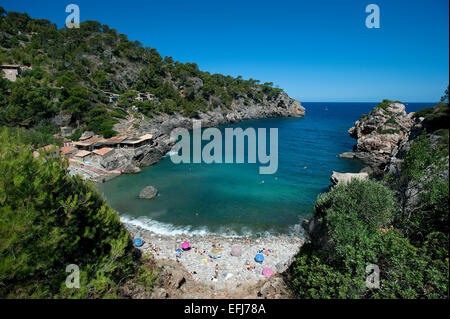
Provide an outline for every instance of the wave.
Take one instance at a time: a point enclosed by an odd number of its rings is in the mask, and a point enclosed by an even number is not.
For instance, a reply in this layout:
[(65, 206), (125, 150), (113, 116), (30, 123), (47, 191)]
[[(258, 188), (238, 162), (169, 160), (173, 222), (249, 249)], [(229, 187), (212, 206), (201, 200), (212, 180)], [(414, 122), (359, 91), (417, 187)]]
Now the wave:
[(125, 224), (141, 228), (152, 232), (157, 234), (168, 235), (193, 235), (204, 236), (212, 234), (207, 228), (194, 229), (190, 226), (175, 226), (171, 224), (159, 222), (148, 218), (142, 217), (138, 218), (134, 218), (126, 216), (120, 216), (120, 220)]
[(169, 157), (173, 155), (177, 155), (179, 153), (176, 151), (171, 151), (167, 152), (164, 156), (165, 157)]
[(292, 236), (294, 233), (303, 237), (303, 230), (300, 224), (297, 224), (290, 227), (289, 235), (266, 230), (261, 232), (255, 232), (246, 227), (242, 227), (239, 235), (233, 230), (223, 226), (216, 231), (211, 231), (208, 227), (194, 228), (191, 226), (178, 226), (168, 223), (159, 222), (146, 217), (135, 218), (127, 216), (119, 216), (122, 223), (149, 231), (153, 233), (169, 236), (186, 235), (191, 236), (195, 235), (200, 237), (212, 235), (216, 236), (234, 238), (241, 238), (245, 237), (256, 238), (267, 238), (276, 237), (283, 235)]

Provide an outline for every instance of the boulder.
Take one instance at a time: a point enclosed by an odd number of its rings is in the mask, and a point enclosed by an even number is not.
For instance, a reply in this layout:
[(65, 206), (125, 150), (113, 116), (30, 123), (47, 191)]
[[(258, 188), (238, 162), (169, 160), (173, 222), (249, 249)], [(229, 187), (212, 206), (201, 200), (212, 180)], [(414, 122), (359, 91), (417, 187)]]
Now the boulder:
[(141, 172), (141, 170), (140, 168), (135, 166), (131, 164), (129, 164), (123, 169), (123, 173), (126, 174), (137, 174)]
[(341, 173), (333, 171), (332, 175), (330, 179), (333, 184), (336, 185), (340, 185), (338, 184), (344, 183), (344, 184), (349, 182), (353, 179), (366, 180), (368, 180), (369, 176), (369, 174), (365, 172), (361, 173)]
[(83, 132), (83, 133), (80, 138), (80, 140), (83, 140), (88, 139), (94, 136), (94, 132), (90, 131), (87, 131)]
[(267, 299), (286, 298), (289, 294), (289, 292), (286, 284), (283, 279), (279, 276), (273, 276), (262, 285), (258, 290), (257, 295), (258, 297)]
[(144, 199), (152, 199), (157, 196), (158, 192), (156, 188), (152, 186), (147, 186), (140, 192), (139, 197), (139, 198)]
[(359, 173), (367, 173), (369, 176), (373, 174), (373, 170), (368, 166), (367, 166), (363, 168), (362, 168)]
[(353, 159), (355, 157), (355, 153), (353, 152), (345, 152), (343, 153), (338, 155), (339, 158)]

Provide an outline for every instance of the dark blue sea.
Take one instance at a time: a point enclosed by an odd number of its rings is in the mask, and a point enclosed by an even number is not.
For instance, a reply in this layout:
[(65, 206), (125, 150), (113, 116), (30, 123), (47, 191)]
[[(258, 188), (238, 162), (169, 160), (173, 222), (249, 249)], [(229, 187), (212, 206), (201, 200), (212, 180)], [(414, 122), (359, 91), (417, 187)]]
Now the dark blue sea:
[[(337, 158), (337, 154), (352, 150), (355, 140), (350, 138), (347, 131), (362, 114), (367, 113), (378, 103), (302, 103), (306, 109), (306, 116), (302, 118), (275, 118), (247, 121), (236, 124), (220, 127), (221, 131), (228, 127), (278, 128), (278, 171), (272, 175), (259, 175), (259, 164), (174, 164), (168, 156), (152, 167), (143, 168), (141, 173), (136, 175), (125, 175), (96, 186), (112, 207), (117, 210), (123, 221), (140, 225), (156, 232), (167, 234), (194, 233), (199, 234), (217, 233), (224, 234), (227, 228), (239, 235), (254, 235), (268, 232), (274, 234), (299, 232), (301, 220), (312, 215), (315, 201), (319, 194), (328, 190), (332, 171), (347, 172), (357, 172), (365, 166), (357, 160)], [(158, 189), (159, 195), (151, 200), (141, 200), (137, 197), (142, 188), (151, 185)], [(407, 113), (436, 103), (406, 103)]]

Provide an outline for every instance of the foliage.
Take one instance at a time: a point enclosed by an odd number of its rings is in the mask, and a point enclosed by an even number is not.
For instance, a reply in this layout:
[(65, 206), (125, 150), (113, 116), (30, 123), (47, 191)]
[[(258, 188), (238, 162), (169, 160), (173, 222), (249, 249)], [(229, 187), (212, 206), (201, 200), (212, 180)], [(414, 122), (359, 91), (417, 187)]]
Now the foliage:
[[(394, 193), (379, 182), (354, 180), (347, 184), (334, 187), (330, 192), (319, 196), (315, 206), (315, 219), (317, 224), (311, 235), (311, 242), (303, 245), (291, 269), (292, 287), (299, 298), (445, 298), (448, 294), (448, 250), (440, 245), (449, 239), (444, 236), (430, 238), (427, 246), (415, 247), (404, 235), (401, 230), (393, 227), (396, 216), (396, 206)], [(366, 275), (365, 268), (371, 264), (377, 265), (380, 270), (380, 289), (370, 289), (365, 286)], [(441, 247), (437, 252), (436, 247)]]
[[(424, 133), (414, 140), (401, 165), (401, 173), (399, 174), (386, 176), (386, 181), (397, 191), (400, 207), (400, 213), (396, 221), (397, 226), (402, 229), (411, 240), (417, 244), (422, 244), (431, 233), (438, 231), (448, 235), (449, 230), (448, 225), (448, 214), (449, 210), (448, 201), (449, 191), (448, 180), (439, 173), (448, 169), (448, 148), (441, 146), (437, 146), (433, 148), (427, 135)], [(415, 197), (419, 198), (413, 208), (408, 204)]]
[[(78, 129), (87, 126), (96, 133), (111, 136), (115, 134), (113, 130), (114, 118), (125, 118), (117, 113), (103, 112), (101, 116), (92, 116), (91, 110), (101, 107), (109, 109), (109, 99), (101, 92), (107, 90), (121, 95), (117, 105), (126, 112), (133, 105), (146, 115), (151, 116), (158, 113), (181, 113), (189, 117), (197, 117), (199, 112), (204, 112), (217, 107), (225, 109), (231, 107), (233, 100), (243, 99), (246, 105), (261, 103), (265, 100), (275, 100), (283, 90), (274, 87), (271, 81), (260, 85), (258, 80), (237, 78), (201, 71), (196, 63), (181, 63), (170, 57), (162, 57), (154, 48), (144, 47), (137, 41), (129, 41), (126, 36), (107, 26), (95, 21), (82, 22), (79, 29), (58, 28), (47, 20), (32, 19), (28, 15), (15, 12), (3, 12), (0, 16), (0, 62), (18, 64), (24, 66), (32, 66), (32, 70), (23, 72), (20, 79), (14, 83), (8, 83), (1, 79), (0, 88), (0, 125), (33, 127), (52, 118), (57, 114), (64, 113), (71, 115), (70, 125)], [(155, 95), (156, 100), (140, 102), (135, 100), (137, 92), (147, 92)]]
[[(133, 273), (132, 243), (129, 235), (119, 220), (117, 213), (110, 209), (92, 186), (84, 182), (78, 177), (71, 177), (67, 172), (67, 163), (59, 157), (41, 156), (37, 159), (33, 157), (26, 133), (22, 130), (11, 131), (3, 127), (0, 134), (0, 218), (0, 297), (5, 298), (93, 297), (117, 296), (118, 282)], [(69, 289), (65, 287), (66, 267), (69, 263), (79, 265), (81, 273), (81, 289)]]
[[(448, 89), (438, 106), (424, 109), (415, 113), (415, 117), (424, 117), (423, 125), (417, 127), (399, 168), (384, 176), (383, 182), (354, 180), (346, 185), (337, 185), (328, 193), (319, 196), (316, 203), (313, 223), (314, 227), (310, 232), (311, 242), (304, 245), (298, 254), (290, 272), (292, 287), (298, 296), (304, 298), (448, 298), (449, 266), (449, 239), (448, 126)], [(366, 276), (365, 267), (370, 264), (376, 264), (380, 270), (380, 289), (367, 289), (364, 284)], [(385, 109), (392, 101), (385, 100), (376, 107)]]
[(419, 111), (414, 113), (414, 118), (424, 117), (423, 125), (424, 125), (429, 133), (442, 129), (449, 130), (449, 123), (450, 119), (449, 117), (449, 113), (448, 94), (447, 96), (447, 102), (444, 102), (445, 98), (443, 97), (441, 102), (435, 106), (425, 108)]

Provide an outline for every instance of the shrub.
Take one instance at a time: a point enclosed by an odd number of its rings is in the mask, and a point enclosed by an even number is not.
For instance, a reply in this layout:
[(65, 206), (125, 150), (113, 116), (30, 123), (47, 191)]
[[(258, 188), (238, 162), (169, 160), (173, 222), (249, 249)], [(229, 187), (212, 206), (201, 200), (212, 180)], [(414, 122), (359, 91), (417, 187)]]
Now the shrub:
[[(13, 135), (3, 128), (0, 133), (0, 213), (1, 218), (0, 231), (0, 297), (31, 298), (68, 297), (96, 297), (115, 296), (118, 282), (133, 273), (132, 244), (128, 233), (120, 222), (118, 216), (103, 200), (90, 184), (85, 183), (78, 177), (71, 177), (67, 172), (67, 163), (61, 158), (52, 158), (48, 156), (33, 157), (30, 145), (25, 143), (22, 134)], [(65, 288), (66, 267), (69, 263), (79, 265), (81, 273), (81, 290)]]
[[(329, 193), (319, 195), (315, 208), (315, 226), (311, 233), (311, 242), (302, 246), (290, 271), (292, 288), (298, 297), (305, 298), (445, 298), (448, 294), (448, 235), (429, 234), (426, 247), (414, 247), (399, 229), (395, 229), (392, 224), (397, 211), (394, 193), (379, 182), (354, 180), (348, 184), (335, 186)], [(366, 267), (372, 263), (380, 268), (380, 289), (370, 289), (365, 287)]]

